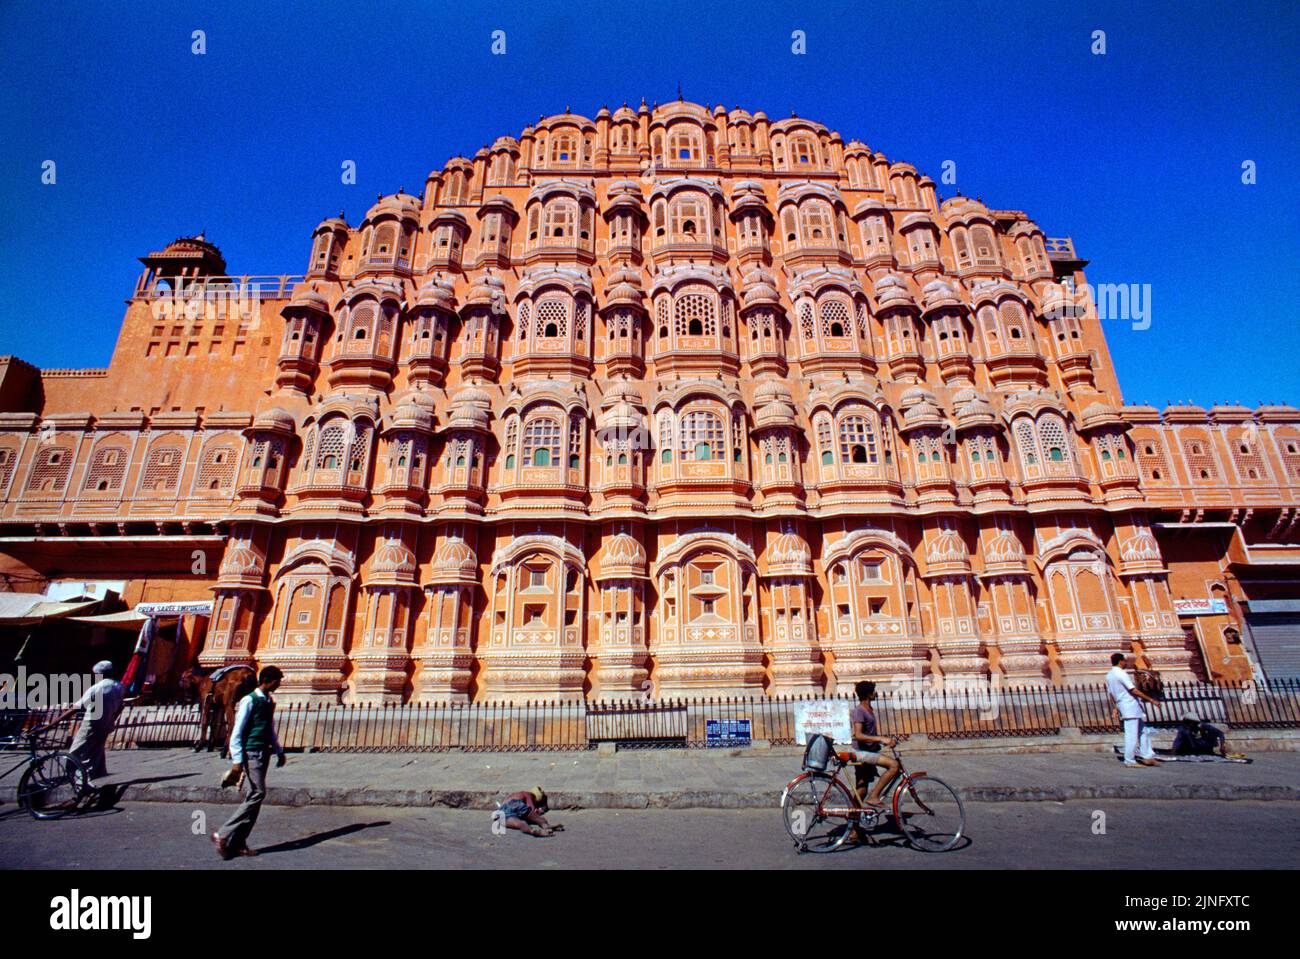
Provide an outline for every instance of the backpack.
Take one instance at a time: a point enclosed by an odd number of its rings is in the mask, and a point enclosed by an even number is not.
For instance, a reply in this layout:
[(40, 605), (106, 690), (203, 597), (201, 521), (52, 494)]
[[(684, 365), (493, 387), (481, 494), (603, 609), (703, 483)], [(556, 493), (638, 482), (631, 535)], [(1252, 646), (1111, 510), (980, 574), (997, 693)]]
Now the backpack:
[(825, 772), (836, 754), (833, 741), (830, 737), (820, 734), (812, 734), (808, 737), (802, 764), (802, 768), (807, 771)]

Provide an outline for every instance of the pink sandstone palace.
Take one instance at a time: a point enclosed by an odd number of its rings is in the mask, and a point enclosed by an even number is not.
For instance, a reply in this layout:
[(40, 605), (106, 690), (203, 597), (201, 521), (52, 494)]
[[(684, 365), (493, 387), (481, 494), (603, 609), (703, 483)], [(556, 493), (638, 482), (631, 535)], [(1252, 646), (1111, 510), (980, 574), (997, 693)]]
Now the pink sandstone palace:
[(210, 600), (211, 612), (186, 621), (188, 656), (204, 667), (251, 662), (282, 667), (284, 700), (368, 703), (809, 694), (900, 676), (987, 677), (1014, 684), (1095, 682), (1118, 649), (1171, 678), (1240, 679), (1295, 675), (1300, 662), (1300, 410), (1287, 406), (1125, 406), (1072, 241), (1048, 237), (1028, 215), (959, 196), (939, 202), (933, 180), (815, 122), (684, 103), (551, 116), (430, 174), (421, 195), (383, 195), (356, 225), (334, 217), (316, 226), (304, 277), (230, 277), (219, 249), (200, 235), (146, 256), (108, 369), (46, 370), (0, 358), (0, 574), (30, 590), (60, 578), (125, 580), (126, 603)]

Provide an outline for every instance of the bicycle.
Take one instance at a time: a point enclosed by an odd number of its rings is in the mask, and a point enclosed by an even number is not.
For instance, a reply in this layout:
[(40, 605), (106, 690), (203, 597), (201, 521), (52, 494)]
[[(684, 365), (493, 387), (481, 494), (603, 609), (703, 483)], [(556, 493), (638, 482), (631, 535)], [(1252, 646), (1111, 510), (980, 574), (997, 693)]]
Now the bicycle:
[(79, 808), (83, 802), (97, 794), (98, 790), (91, 785), (89, 771), (84, 763), (65, 749), (67, 737), (66, 729), (56, 734), (54, 724), (23, 730), (20, 721), (18, 730), (0, 737), (0, 752), (19, 752), (27, 754), (0, 775), (3, 779), (25, 766), (17, 787), (17, 801), (20, 808), (26, 809), (33, 818), (39, 820), (57, 819)]
[[(806, 770), (788, 783), (782, 792), (781, 805), (786, 829), (799, 852), (829, 853), (838, 849), (858, 827), (868, 834), (881, 822), (887, 810), (861, 805), (855, 791), (841, 780), (840, 772), (854, 761), (853, 752), (832, 752), (827, 771)], [(890, 812), (909, 843), (922, 852), (942, 852), (951, 850), (962, 840), (965, 827), (964, 805), (956, 790), (941, 780), (924, 772), (907, 773), (895, 744), (888, 747), (899, 764), (899, 772), (891, 788)]]

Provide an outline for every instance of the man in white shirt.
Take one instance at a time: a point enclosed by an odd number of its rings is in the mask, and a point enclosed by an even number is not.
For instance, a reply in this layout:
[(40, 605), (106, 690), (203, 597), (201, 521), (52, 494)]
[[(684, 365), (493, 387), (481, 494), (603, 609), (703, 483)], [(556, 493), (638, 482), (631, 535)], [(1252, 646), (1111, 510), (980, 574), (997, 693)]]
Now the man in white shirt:
[(257, 821), (261, 806), (266, 796), (266, 775), (272, 753), (277, 757), (277, 766), (284, 766), (285, 754), (276, 732), (274, 721), (275, 702), (270, 695), (281, 685), (282, 671), (274, 666), (266, 666), (259, 672), (259, 685), (239, 702), (229, 742), (232, 766), (221, 785), (234, 785), (242, 772), (246, 791), (244, 800), (227, 822), (211, 835), (221, 859), (258, 854), (246, 844), (248, 837)]
[[(1126, 654), (1116, 653), (1111, 656), (1112, 667), (1106, 675), (1106, 684), (1123, 724), (1125, 732), (1124, 763), (1127, 768), (1160, 765), (1155, 756), (1141, 701), (1157, 704), (1156, 700), (1137, 688), (1125, 669)], [(1135, 759), (1135, 754), (1140, 748), (1140, 757)]]
[(122, 708), (125, 696), (125, 687), (114, 678), (114, 667), (111, 661), (104, 660), (95, 664), (92, 671), (97, 680), (78, 701), (55, 718), (51, 725), (58, 725), (80, 710), (84, 710), (84, 718), (75, 735), (69, 752), (84, 763), (91, 782), (107, 776), (105, 748)]

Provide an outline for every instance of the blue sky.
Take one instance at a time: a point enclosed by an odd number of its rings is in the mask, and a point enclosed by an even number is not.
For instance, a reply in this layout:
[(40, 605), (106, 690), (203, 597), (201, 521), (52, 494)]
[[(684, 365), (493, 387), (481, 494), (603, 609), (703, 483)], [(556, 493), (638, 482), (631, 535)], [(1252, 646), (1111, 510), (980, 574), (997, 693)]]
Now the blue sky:
[[(814, 118), (938, 179), (945, 159), (956, 161), (957, 188), (996, 207), (1026, 210), (1050, 236), (1072, 235), (1093, 283), (1151, 284), (1152, 327), (1140, 332), (1117, 320), (1105, 327), (1127, 401), (1300, 401), (1300, 56), (1300, 4), (1011, 2), (679, 3), (303, 3), (195, 5), (10, 1), (0, 4), (0, 206), (0, 349), (44, 366), (106, 366), (141, 256), (181, 234), (206, 230), (235, 273), (296, 273), (306, 268), (312, 227), (342, 209), (355, 224), (380, 191), (419, 191), (429, 170), (566, 106), (591, 116), (603, 105), (673, 99), (679, 82), (688, 100)], [(490, 54), (493, 30), (506, 31), (507, 55)], [(357, 185), (340, 183), (340, 163), (357, 163)], [(207, 54), (191, 53), (191, 31), (206, 31)], [(1091, 33), (1106, 31), (1107, 54), (1091, 54)], [(1241, 184), (1242, 161), (1257, 163), (1257, 184)], [(41, 185), (41, 164), (57, 163), (57, 184)], [(791, 54), (793, 30), (806, 32), (807, 54)]]

